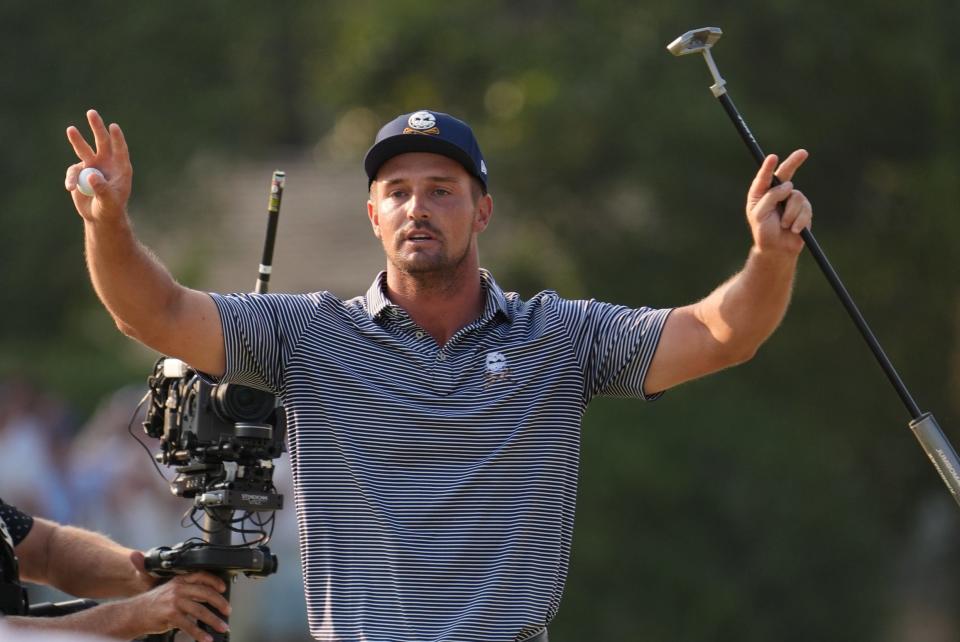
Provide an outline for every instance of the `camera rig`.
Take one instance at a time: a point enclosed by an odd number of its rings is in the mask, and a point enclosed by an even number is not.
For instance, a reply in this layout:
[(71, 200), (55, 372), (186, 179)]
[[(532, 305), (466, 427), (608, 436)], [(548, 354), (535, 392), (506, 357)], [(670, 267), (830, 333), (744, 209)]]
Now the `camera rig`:
[[(213, 383), (179, 359), (160, 357), (148, 379), (149, 402), (143, 427), (148, 436), (160, 439), (160, 450), (153, 455), (156, 462), (176, 468), (176, 476), (169, 486), (173, 494), (194, 501), (184, 518), (199, 528), (203, 535), (172, 546), (156, 547), (145, 554), (145, 567), (152, 575), (163, 578), (203, 570), (222, 578), (227, 586), (225, 597), (229, 600), (231, 579), (239, 573), (260, 578), (276, 572), (278, 562), (267, 546), (273, 530), (274, 511), (283, 508), (283, 498), (273, 485), (274, 460), (283, 454), (286, 431), (286, 416), (276, 396), (266, 391), (233, 383)], [(255, 292), (265, 294), (269, 280), (280, 204), (285, 181), (285, 172), (275, 171), (272, 178), (266, 239)], [(215, 642), (229, 642), (229, 633), (221, 633), (201, 624)], [(173, 641), (176, 630), (144, 639), (155, 641)], [(228, 617), (212, 608), (225, 623)], [(232, 535), (239, 534), (241, 541), (234, 544)]]

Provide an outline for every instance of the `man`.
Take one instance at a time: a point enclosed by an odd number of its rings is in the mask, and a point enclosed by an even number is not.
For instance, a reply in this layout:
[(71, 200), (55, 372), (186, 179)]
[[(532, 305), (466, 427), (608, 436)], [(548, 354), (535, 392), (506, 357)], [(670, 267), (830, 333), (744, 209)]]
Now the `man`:
[[(51, 586), (76, 596), (92, 598), (127, 598), (60, 617), (37, 617), (11, 616), (5, 620), (3, 631), (82, 633), (124, 640), (178, 628), (197, 640), (213, 639), (196, 625), (198, 620), (220, 631), (227, 631), (227, 625), (206, 607), (207, 603), (225, 613), (229, 613), (229, 604), (221, 594), (226, 588), (222, 580), (207, 573), (197, 573), (176, 577), (161, 585), (145, 571), (143, 554), (121, 546), (102, 535), (27, 515), (0, 500), (0, 544), (12, 548), (16, 555), (21, 579)], [(7, 605), (18, 589), (18, 578), (11, 575), (9, 555), (5, 557), (0, 595), (6, 598), (2, 608), (17, 612), (23, 609)]]
[[(698, 303), (670, 310), (633, 309), (590, 301), (569, 301), (546, 291), (527, 301), (503, 291), (479, 264), (476, 241), (493, 216), (486, 165), (470, 127), (449, 115), (425, 110), (397, 117), (381, 129), (364, 162), (370, 188), (366, 214), (386, 256), (386, 267), (365, 295), (344, 302), (329, 293), (220, 296), (183, 288), (134, 238), (126, 212), (132, 171), (122, 130), (91, 111), (87, 114), (97, 148), (92, 148), (74, 126), (66, 134), (81, 162), (68, 168), (65, 184), (84, 223), (88, 265), (96, 291), (122, 331), (162, 353), (181, 358), (212, 377), (267, 388), (282, 397), (286, 411), (311, 634), (319, 640), (506, 642), (517, 640), (547, 641), (546, 627), (559, 607), (571, 547), (581, 418), (591, 397), (603, 394), (651, 399), (672, 386), (749, 359), (781, 320), (788, 302), (803, 230), (813, 219), (810, 204), (789, 182), (807, 154), (797, 150), (775, 170), (783, 185), (769, 188), (778, 159), (767, 157), (749, 190), (746, 212), (754, 242), (744, 269)], [(91, 178), (93, 198), (76, 190), (79, 171), (97, 166), (107, 179)]]

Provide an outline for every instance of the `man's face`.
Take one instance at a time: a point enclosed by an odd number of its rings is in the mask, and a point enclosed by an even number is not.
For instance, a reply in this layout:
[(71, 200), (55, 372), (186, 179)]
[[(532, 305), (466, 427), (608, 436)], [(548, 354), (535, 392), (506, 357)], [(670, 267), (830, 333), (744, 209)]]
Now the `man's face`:
[(489, 195), (482, 195), (474, 180), (458, 162), (441, 155), (426, 153), (407, 153), (393, 157), (381, 167), (373, 184), (367, 206), (369, 218), (375, 234), (382, 242), (389, 265), (408, 274), (441, 273), (455, 270), (467, 261), (476, 259), (476, 235), (486, 227), (492, 213), (492, 200)]

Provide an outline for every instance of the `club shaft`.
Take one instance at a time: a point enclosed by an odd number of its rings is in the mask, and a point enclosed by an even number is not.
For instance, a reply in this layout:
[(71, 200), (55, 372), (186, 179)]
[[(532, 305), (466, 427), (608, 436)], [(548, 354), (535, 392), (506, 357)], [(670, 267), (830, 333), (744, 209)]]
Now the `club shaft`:
[[(805, 228), (801, 233), (806, 246), (848, 313), (890, 382), (898, 394), (913, 420), (920, 420), (923, 414), (850, 295), (810, 230)], [(727, 92), (716, 96), (759, 166), (764, 161), (765, 155), (746, 123), (735, 107)], [(777, 185), (781, 183), (775, 176), (771, 184)]]

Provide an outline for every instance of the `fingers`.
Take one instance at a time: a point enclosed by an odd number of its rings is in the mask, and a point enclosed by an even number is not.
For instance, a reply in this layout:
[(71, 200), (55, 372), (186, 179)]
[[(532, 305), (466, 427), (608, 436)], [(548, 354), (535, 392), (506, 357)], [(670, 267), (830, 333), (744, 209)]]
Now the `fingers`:
[(171, 621), (171, 628), (178, 629), (187, 635), (191, 639), (206, 642), (212, 641), (212, 636), (206, 633), (197, 625), (196, 621), (185, 615), (179, 615), (175, 620)]
[(755, 217), (758, 222), (762, 222), (767, 218), (777, 213), (777, 205), (781, 202), (786, 201), (790, 196), (793, 190), (793, 183), (788, 181), (776, 186), (768, 189), (764, 195), (755, 203), (748, 213), (751, 218)]
[[(202, 605), (185, 599), (178, 604), (179, 611), (187, 616), (186, 619), (191, 621), (191, 625), (195, 620), (197, 623), (201, 622), (213, 629), (222, 632), (229, 630), (229, 626), (209, 609)], [(199, 627), (196, 627), (197, 632), (200, 632)]]
[(76, 127), (71, 125), (67, 128), (66, 133), (68, 140), (73, 148), (78, 158), (85, 163), (93, 164), (96, 155), (94, 151), (90, 146)]
[(231, 610), (230, 604), (222, 594), (204, 586), (195, 585), (189, 590), (184, 592), (185, 595), (195, 602), (205, 602), (221, 613), (228, 614)]
[(226, 585), (221, 579), (206, 572), (199, 572), (178, 577), (175, 581), (183, 583), (182, 594), (198, 602), (206, 602), (222, 613), (229, 614), (231, 608), (223, 593), (226, 589)]
[(87, 111), (87, 116), (88, 122), (93, 132), (96, 146), (96, 154), (99, 156), (109, 156), (112, 151), (111, 139), (102, 119), (96, 110), (91, 109)]
[(792, 153), (777, 168), (777, 156), (772, 154), (765, 158), (748, 191), (748, 201), (752, 204), (760, 200), (770, 187), (775, 175), (782, 182), (791, 181), (795, 173), (809, 157), (809, 153), (803, 149), (798, 149)]
[(124, 135), (120, 127), (116, 123), (112, 123), (109, 128), (109, 133), (111, 142), (111, 146), (116, 159), (119, 163), (121, 167), (129, 167), (130, 163), (129, 152)]
[(162, 601), (151, 610), (162, 620), (161, 627), (176, 627), (187, 633), (195, 640), (210, 640), (209, 636), (199, 627), (200, 623), (207, 625), (213, 630), (224, 632), (229, 630), (228, 624), (206, 605), (211, 607), (224, 614), (229, 614), (231, 610), (228, 600), (220, 593), (227, 589), (224, 581), (208, 573), (199, 572), (188, 575), (178, 576), (151, 592)]
[(794, 189), (786, 203), (780, 223), (783, 230), (789, 229), (792, 233), (796, 234), (800, 233), (802, 229), (811, 227), (812, 221), (812, 208), (808, 200), (799, 190)]
[(84, 163), (80, 162), (69, 166), (66, 172), (64, 187), (69, 192), (78, 213), (84, 220), (92, 220), (91, 209), (91, 205), (93, 198), (82, 193), (78, 187), (79, 175), (84, 167)]
[(67, 191), (72, 191), (76, 189), (79, 175), (84, 166), (83, 162), (71, 165), (67, 168), (64, 186)]
[(777, 162), (777, 156), (771, 154), (766, 157), (760, 167), (748, 191), (748, 202), (751, 206), (759, 201), (770, 188)]
[(87, 119), (93, 133), (96, 149), (92, 148), (75, 126), (69, 126), (65, 133), (79, 159), (89, 166), (95, 165), (98, 159), (110, 158), (115, 155), (122, 164), (129, 164), (129, 151), (122, 131), (116, 123), (112, 123), (108, 130), (97, 111), (90, 109), (87, 113)]
[(776, 170), (775, 174), (780, 181), (790, 181), (799, 167), (808, 159), (809, 153), (803, 149), (798, 149), (785, 159)]
[(220, 594), (226, 591), (226, 585), (223, 580), (209, 573), (203, 571), (181, 576), (183, 583), (208, 586)]
[(95, 195), (95, 196), (100, 197), (106, 196), (109, 190), (109, 182), (99, 174), (95, 173), (91, 173), (86, 179), (87, 183), (89, 184)]
[[(785, 250), (795, 254), (803, 249), (803, 241), (796, 236), (812, 225), (812, 207), (803, 193), (794, 189), (793, 176), (809, 156), (805, 149), (793, 151), (777, 168), (777, 156), (766, 156), (749, 189), (747, 201), (747, 218), (752, 231), (756, 247), (763, 249)], [(780, 185), (771, 186), (775, 176), (781, 181)]]

